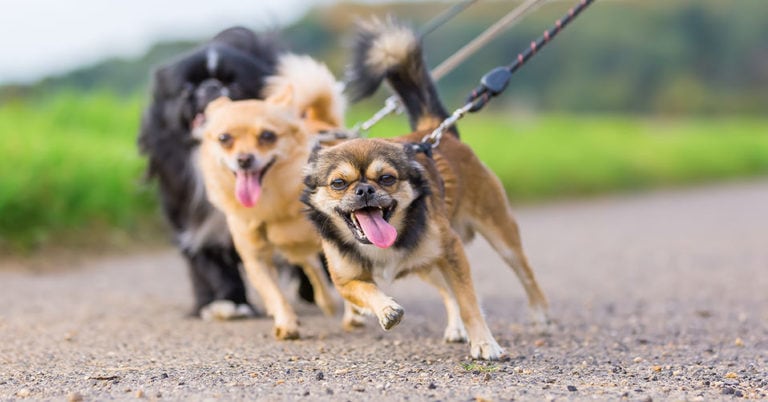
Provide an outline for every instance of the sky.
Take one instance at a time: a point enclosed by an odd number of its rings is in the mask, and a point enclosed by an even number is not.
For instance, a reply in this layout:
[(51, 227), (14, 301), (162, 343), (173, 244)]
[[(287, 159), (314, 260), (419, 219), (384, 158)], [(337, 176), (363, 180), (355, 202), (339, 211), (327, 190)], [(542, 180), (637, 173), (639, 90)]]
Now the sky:
[(274, 28), (295, 21), (313, 6), (330, 3), (334, 0), (217, 0), (209, 1), (187, 0), (3, 0), (0, 15), (0, 83), (30, 82), (51, 74), (62, 73), (81, 66), (91, 64), (110, 56), (131, 57), (139, 56), (157, 41), (172, 39), (199, 39), (211, 36), (225, 27), (237, 24), (254, 28), (267, 27)]

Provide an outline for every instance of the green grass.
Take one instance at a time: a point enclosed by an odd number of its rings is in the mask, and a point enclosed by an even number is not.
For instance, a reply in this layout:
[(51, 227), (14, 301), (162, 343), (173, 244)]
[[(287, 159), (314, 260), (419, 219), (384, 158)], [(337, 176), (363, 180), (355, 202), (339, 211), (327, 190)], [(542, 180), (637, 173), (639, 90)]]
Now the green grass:
[[(14, 251), (32, 249), (37, 246), (69, 243), (66, 234), (75, 233), (81, 234), (97, 228), (128, 232), (140, 227), (155, 209), (153, 196), (140, 185), (144, 163), (138, 154), (135, 144), (141, 106), (138, 98), (123, 100), (107, 94), (95, 94), (84, 96), (73, 93), (62, 93), (34, 105), (21, 103), (7, 104), (0, 107), (0, 130), (2, 137), (0, 152), (0, 247)], [(106, 235), (103, 230), (93, 230), (93, 237)], [(104, 239), (84, 239), (98, 244)]]
[[(32, 251), (40, 247), (71, 243), (74, 238), (97, 244), (108, 243), (114, 233), (143, 237), (148, 222), (160, 236), (165, 233), (155, 225), (160, 221), (153, 189), (141, 183), (145, 162), (136, 149), (136, 137), (144, 98), (139, 96), (123, 99), (104, 93), (86, 95), (65, 92), (56, 94), (39, 103), (15, 103), (0, 105), (0, 251)], [(514, 202), (668, 186), (768, 174), (768, 119), (750, 118), (658, 120), (638, 117), (551, 115), (523, 117), (484, 112), (466, 117), (460, 124), (463, 139), (473, 147), (481, 159), (498, 174)], [(390, 117), (372, 131), (376, 137), (407, 132), (405, 117)], [(349, 122), (370, 116), (371, 111), (354, 109)]]

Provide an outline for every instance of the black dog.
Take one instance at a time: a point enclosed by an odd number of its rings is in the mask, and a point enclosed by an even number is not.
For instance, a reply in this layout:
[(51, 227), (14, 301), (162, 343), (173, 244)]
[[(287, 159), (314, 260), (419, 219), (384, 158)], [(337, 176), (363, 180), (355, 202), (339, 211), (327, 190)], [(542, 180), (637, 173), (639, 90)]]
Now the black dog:
[[(258, 36), (246, 28), (234, 27), (221, 32), (208, 43), (158, 68), (154, 74), (151, 103), (144, 112), (138, 142), (141, 153), (148, 157), (148, 177), (157, 180), (162, 208), (165, 216), (174, 230), (176, 244), (181, 250), (189, 265), (195, 298), (194, 315), (209, 314), (226, 318), (251, 315), (253, 311), (246, 298), (246, 291), (239, 269), (240, 259), (232, 243), (223, 214), (208, 203), (200, 175), (196, 170), (194, 161), (198, 145), (191, 132), (202, 122), (203, 111), (208, 103), (223, 95), (235, 100), (259, 98), (266, 77), (274, 73), (281, 47), (273, 36)], [(304, 299), (312, 301), (312, 290), (307, 279), (303, 277), (299, 293)], [(208, 308), (215, 301), (222, 301), (215, 312)]]

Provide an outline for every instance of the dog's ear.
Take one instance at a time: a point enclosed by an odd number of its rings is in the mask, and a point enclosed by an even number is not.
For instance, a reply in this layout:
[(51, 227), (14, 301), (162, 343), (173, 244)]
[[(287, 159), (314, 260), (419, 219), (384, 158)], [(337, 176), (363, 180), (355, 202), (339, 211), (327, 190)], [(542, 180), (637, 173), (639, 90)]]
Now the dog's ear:
[(223, 96), (216, 99), (208, 104), (205, 110), (205, 116), (209, 116), (224, 106), (232, 102), (230, 98)]
[(270, 94), (265, 101), (272, 104), (280, 106), (292, 106), (294, 99), (294, 90), (293, 85), (285, 84), (286, 85), (277, 86), (275, 92)]
[(304, 168), (304, 183), (306, 187), (310, 190), (315, 190), (318, 185), (318, 181), (315, 170), (316, 170), (316, 163), (318, 159), (320, 153), (323, 147), (319, 142), (315, 142), (309, 156), (308, 161)]

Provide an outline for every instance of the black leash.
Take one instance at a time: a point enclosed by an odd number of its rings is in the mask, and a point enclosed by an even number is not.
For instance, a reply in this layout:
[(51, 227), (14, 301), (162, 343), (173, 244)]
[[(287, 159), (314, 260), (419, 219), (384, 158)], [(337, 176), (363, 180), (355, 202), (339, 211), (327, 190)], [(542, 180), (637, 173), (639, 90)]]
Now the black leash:
[(423, 142), (429, 142), (434, 147), (438, 146), (443, 133), (468, 112), (476, 112), (480, 110), (494, 97), (503, 92), (506, 88), (512, 75), (558, 34), (587, 7), (595, 0), (580, 0), (578, 4), (569, 10), (566, 16), (556, 21), (555, 26), (545, 32), (524, 51), (519, 54), (514, 62), (506, 66), (496, 67), (481, 78), (480, 85), (471, 92), (464, 106), (458, 109), (450, 116), (441, 123), (439, 127), (430, 134), (424, 137)]

